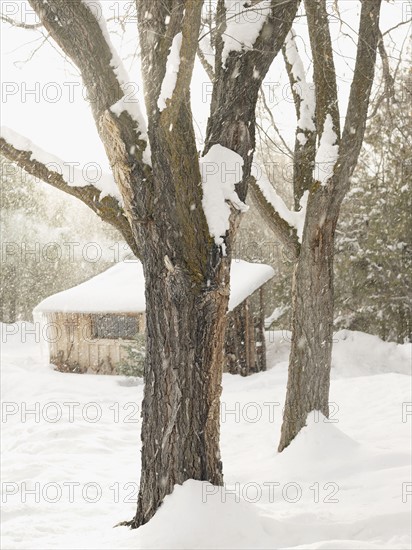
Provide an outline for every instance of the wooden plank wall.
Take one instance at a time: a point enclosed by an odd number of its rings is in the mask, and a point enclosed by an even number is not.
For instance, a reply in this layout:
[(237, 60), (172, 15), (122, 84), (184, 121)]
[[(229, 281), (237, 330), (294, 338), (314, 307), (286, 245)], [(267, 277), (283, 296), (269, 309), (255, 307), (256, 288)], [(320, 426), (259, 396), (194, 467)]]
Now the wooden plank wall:
[[(127, 352), (125, 348), (130, 345), (137, 346), (137, 342), (133, 340), (111, 339), (92, 339), (92, 315), (88, 314), (59, 312), (46, 314), (47, 321), (53, 328), (47, 332), (57, 335), (49, 342), (50, 356), (50, 362), (56, 365), (57, 369), (64, 372), (107, 374), (117, 374), (120, 362), (127, 361)], [(225, 372), (246, 376), (255, 372), (266, 370), (266, 347), (265, 343), (263, 286), (228, 315), (228, 322), (226, 334), (226, 359), (224, 367)], [(145, 330), (145, 314), (118, 313), (121, 315), (129, 315), (138, 318), (139, 332), (143, 334)]]
[[(49, 340), (50, 362), (56, 366), (58, 370), (65, 372), (111, 374), (116, 374), (118, 365), (126, 358), (125, 346), (137, 344), (134, 340), (111, 339), (92, 339), (92, 314), (64, 313), (47, 313), (47, 322), (52, 325), (53, 339)], [(138, 319), (140, 331), (145, 328), (144, 314), (129, 314)]]

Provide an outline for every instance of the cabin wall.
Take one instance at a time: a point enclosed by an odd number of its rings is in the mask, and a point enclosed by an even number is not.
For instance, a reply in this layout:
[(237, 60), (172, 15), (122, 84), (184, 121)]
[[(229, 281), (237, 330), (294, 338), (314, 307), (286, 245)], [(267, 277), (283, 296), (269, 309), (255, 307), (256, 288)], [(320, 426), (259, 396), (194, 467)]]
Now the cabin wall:
[[(46, 314), (47, 322), (50, 326), (48, 331), (49, 341), (50, 362), (55, 365), (57, 369), (63, 372), (102, 374), (119, 374), (123, 368), (137, 362), (135, 353), (131, 358), (129, 354), (131, 349), (144, 353), (145, 314), (119, 313), (118, 315), (137, 318), (139, 334), (139, 340), (131, 340), (116, 338), (92, 338), (92, 314), (76, 313), (59, 313)], [(224, 371), (245, 376), (257, 372), (266, 370), (266, 353), (264, 319), (263, 286), (228, 314), (228, 321), (225, 346), (226, 356)]]
[[(56, 366), (59, 371), (66, 372), (101, 374), (118, 374), (118, 369), (121, 364), (128, 361), (128, 347), (140, 345), (134, 340), (101, 338), (97, 339), (92, 338), (92, 315), (77, 313), (49, 313), (46, 317), (50, 327), (48, 331), (49, 339), (50, 362)], [(144, 332), (145, 325), (144, 314), (125, 314), (120, 314), (135, 317), (139, 324), (139, 332)]]

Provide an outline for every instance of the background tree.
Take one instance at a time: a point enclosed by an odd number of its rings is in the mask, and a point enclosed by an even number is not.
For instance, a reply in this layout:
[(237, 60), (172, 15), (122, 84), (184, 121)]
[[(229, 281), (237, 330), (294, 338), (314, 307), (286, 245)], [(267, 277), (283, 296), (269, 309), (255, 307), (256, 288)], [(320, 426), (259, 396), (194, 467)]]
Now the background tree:
[(341, 132), (339, 105), (333, 52), (326, 0), (304, 1), (313, 67), (314, 88), (307, 80), (296, 44), (294, 32), (290, 32), (283, 49), (286, 65), (294, 95), (298, 125), (293, 156), (294, 168), (293, 190), (295, 211), (301, 209), (300, 219), (296, 219), (296, 212), (290, 212), (270, 185), (258, 180), (252, 186), (253, 193), (263, 208), (268, 207), (267, 219), (276, 232), (284, 222), (290, 230), (289, 249), (296, 259), (293, 281), (292, 300), (292, 338), (286, 399), (279, 450), (286, 448), (304, 425), (310, 411), (319, 410), (327, 417), (329, 413), (329, 394), (333, 325), (333, 266), (335, 231), (343, 199), (349, 190), (351, 177), (356, 166), (363, 140), (374, 74), (377, 48), (381, 35), (379, 29), (380, 0), (363, 0), (360, 17), (356, 59), (345, 121)]
[[(379, 53), (384, 56), (380, 66), (380, 75), (375, 80), (375, 96), (370, 106), (364, 141), (352, 179), (351, 189), (343, 201), (336, 232), (335, 291), (334, 330), (349, 329), (375, 334), (386, 340), (411, 341), (411, 312), (409, 272), (411, 267), (411, 248), (410, 199), (408, 191), (411, 180), (411, 101), (410, 70), (403, 51), (384, 51), (379, 45)], [(291, 313), (290, 262), (281, 265), (272, 293), (273, 306), (277, 313), (272, 323), (272, 328), (290, 330), (292, 326)], [(282, 144), (274, 131), (271, 136), (260, 135), (263, 145), (260, 149), (266, 163), (277, 157)], [(270, 179), (272, 186), (283, 180), (293, 191), (293, 185), (280, 173)], [(292, 208), (290, 195), (280, 192), (288, 207)], [(392, 62), (385, 67), (385, 59)], [(288, 152), (283, 151), (284, 158)]]
[(352, 189), (342, 207), (342, 220), (338, 226), (337, 247), (337, 326), (374, 333), (384, 339), (402, 342), (411, 340), (411, 286), (409, 274), (412, 262), (412, 229), (410, 221), (411, 202), (410, 191), (412, 172), (411, 152), (412, 144), (410, 69), (401, 65), (398, 78), (394, 80), (393, 93), (382, 100), (380, 94), (372, 107), (372, 116), (365, 135), (365, 145), (361, 153), (358, 166), (353, 177)]

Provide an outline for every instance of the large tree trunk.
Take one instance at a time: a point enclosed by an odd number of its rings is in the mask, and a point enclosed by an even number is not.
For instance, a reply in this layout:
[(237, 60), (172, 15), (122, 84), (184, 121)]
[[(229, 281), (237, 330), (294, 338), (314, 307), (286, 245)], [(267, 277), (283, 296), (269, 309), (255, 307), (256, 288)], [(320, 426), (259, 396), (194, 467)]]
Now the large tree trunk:
[[(150, 520), (166, 495), (172, 492), (173, 486), (189, 479), (204, 480), (220, 486), (223, 481), (219, 445), (219, 426), (221, 379), (224, 360), (224, 347), (232, 238), (240, 216), (232, 211), (231, 229), (225, 239), (226, 257), (211, 239), (202, 206), (201, 178), (190, 103), (190, 84), (195, 53), (198, 48), (201, 2), (176, 2), (170, 17), (168, 3), (157, 2), (153, 11), (153, 0), (138, 1), (137, 5), (149, 137), (153, 167), (152, 199), (148, 224), (140, 228), (144, 251), (142, 255), (147, 283), (147, 347), (142, 434), (142, 475), (136, 516), (131, 527), (137, 527)], [(245, 199), (254, 146), (255, 105), (260, 84), (289, 29), (297, 8), (297, 2), (293, 1), (275, 8), (257, 42), (259, 51), (234, 52), (224, 69), (221, 62), (222, 39), (220, 35), (210, 117), (208, 123), (205, 152), (216, 143), (238, 153), (243, 158), (243, 177), (236, 190), (241, 200)], [(172, 98), (167, 108), (159, 112), (157, 101), (165, 72), (165, 60), (172, 40), (178, 31), (182, 32), (181, 62)], [(220, 0), (218, 9), (224, 21), (224, 3)], [(252, 78), (255, 69), (260, 71), (260, 78)], [(149, 19), (144, 16), (147, 10), (154, 15)], [(171, 20), (165, 30), (165, 19)], [(152, 46), (154, 35), (158, 44)], [(263, 56), (260, 50), (269, 51)], [(237, 79), (232, 78), (236, 69)]]
[(328, 418), (329, 412), (328, 402), (329, 398), (330, 372), (333, 329), (333, 265), (335, 220), (327, 219), (321, 226), (319, 212), (308, 213), (309, 220), (306, 227), (300, 255), (295, 267), (292, 296), (293, 315), (292, 338), (286, 399), (279, 450), (286, 448), (305, 424), (308, 413), (317, 409)]
[[(144, 249), (142, 253), (146, 284), (146, 339), (145, 385), (142, 415), (142, 461), (140, 487), (136, 514), (130, 526), (136, 528), (150, 520), (166, 496), (172, 492), (174, 485), (193, 479), (220, 485), (223, 481), (219, 447), (220, 398), (224, 351), (225, 323), (229, 292), (230, 244), (226, 258), (212, 240), (202, 208), (201, 177), (190, 103), (190, 81), (199, 32), (201, 3), (192, 3), (189, 8), (179, 1), (167, 29), (171, 36), (161, 37), (155, 49), (150, 41), (154, 28), (158, 33), (168, 14), (167, 4), (157, 7), (154, 21), (140, 14), (139, 25), (146, 99), (153, 168), (152, 196), (149, 222), (139, 228)], [(172, 38), (180, 29), (183, 35), (180, 56), (185, 61), (180, 66), (172, 101), (166, 109), (159, 111), (157, 102), (165, 71), (165, 58)], [(138, 3), (138, 9), (144, 12), (153, 5), (149, 2)]]
[[(137, 527), (150, 520), (166, 495), (171, 493), (175, 484), (181, 484), (188, 479), (208, 481), (216, 485), (221, 485), (223, 481), (219, 447), (220, 400), (226, 313), (228, 296), (221, 285), (193, 285), (193, 281), (184, 271), (170, 265), (166, 267), (162, 257), (155, 255), (145, 264), (147, 312), (147, 351), (145, 369), (145, 389), (142, 413), (143, 417), (142, 432), (142, 467), (140, 491), (137, 512), (131, 526)], [(216, 269), (214, 279), (226, 282), (226, 290), (229, 278), (229, 262), (224, 259)]]

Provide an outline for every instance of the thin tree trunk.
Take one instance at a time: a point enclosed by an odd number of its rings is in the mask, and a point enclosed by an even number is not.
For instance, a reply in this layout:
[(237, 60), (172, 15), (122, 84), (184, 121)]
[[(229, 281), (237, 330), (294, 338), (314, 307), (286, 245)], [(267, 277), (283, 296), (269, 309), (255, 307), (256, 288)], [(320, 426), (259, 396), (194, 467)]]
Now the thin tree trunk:
[[(363, 0), (359, 26), (359, 39), (353, 79), (343, 132), (340, 139), (338, 100), (332, 48), (325, 0), (314, 2), (307, 0), (305, 6), (308, 17), (308, 25), (314, 64), (314, 76), (316, 91), (316, 121), (318, 138), (323, 134), (325, 117), (331, 114), (339, 148), (339, 155), (333, 167), (333, 175), (324, 187), (317, 180), (310, 186), (302, 245), (295, 269), (293, 288), (293, 331), (286, 399), (279, 451), (287, 447), (305, 424), (310, 411), (319, 410), (328, 418), (329, 410), (328, 402), (329, 392), (333, 328), (333, 272), (334, 234), (342, 201), (350, 186), (350, 179), (357, 162), (363, 140), (370, 95), (374, 74), (378, 41), (380, 36), (379, 19), (381, 0)], [(298, 183), (295, 190), (303, 187)]]
[(286, 400), (279, 448), (279, 452), (288, 446), (306, 422), (307, 416), (311, 411), (318, 410), (327, 418), (329, 414), (329, 395), (333, 324), (333, 275), (334, 235), (335, 221), (328, 219), (321, 226), (319, 212), (313, 212), (308, 215), (309, 221), (306, 228), (299, 259), (295, 268), (292, 295), (293, 319), (291, 352), (289, 362), (289, 369)]

